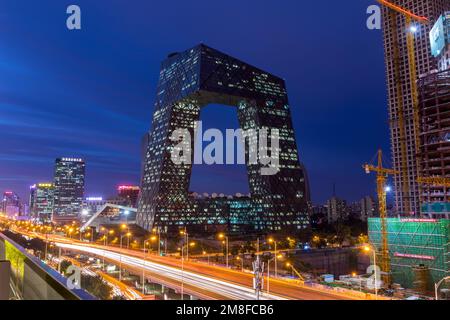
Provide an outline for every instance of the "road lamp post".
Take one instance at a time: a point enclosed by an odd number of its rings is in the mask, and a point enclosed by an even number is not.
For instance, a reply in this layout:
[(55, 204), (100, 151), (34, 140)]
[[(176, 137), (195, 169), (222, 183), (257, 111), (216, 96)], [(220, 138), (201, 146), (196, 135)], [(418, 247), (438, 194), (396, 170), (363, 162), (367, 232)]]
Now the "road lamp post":
[(239, 258), (241, 257), (239, 256), (238, 255), (236, 259), (241, 262), (241, 272), (243, 272), (244, 268), (244, 259), (243, 258)]
[(145, 295), (145, 280), (146, 262), (147, 254), (146, 249), (146, 245), (150, 243), (144, 239), (143, 241), (144, 259), (144, 265), (142, 275), (142, 294)]
[(268, 241), (270, 243), (274, 243), (274, 256), (275, 254), (274, 259), (275, 266), (274, 268), (275, 272), (275, 276), (276, 278), (278, 274), (277, 271), (277, 241), (273, 238), (269, 238)]
[(224, 235), (226, 234), (220, 233), (219, 235), (219, 239), (225, 239), (226, 251), (226, 266), (228, 269), (229, 265), (229, 243), (228, 236)]
[(126, 234), (121, 236), (120, 239), (120, 259), (119, 276), (119, 281), (123, 280), (122, 279), (122, 241), (124, 237), (128, 237), (128, 241), (132, 233), (128, 232)]
[(153, 230), (154, 234), (156, 231), (158, 238), (158, 255), (161, 256), (161, 240), (160, 229), (158, 228), (154, 228)]
[(363, 248), (364, 251), (368, 253), (372, 251), (373, 255), (374, 265), (374, 273), (375, 279), (374, 283), (375, 289), (375, 296), (377, 300), (378, 298), (378, 280), (379, 276), (377, 272), (377, 268), (378, 268), (376, 260), (376, 250), (374, 246), (369, 245), (365, 245)]

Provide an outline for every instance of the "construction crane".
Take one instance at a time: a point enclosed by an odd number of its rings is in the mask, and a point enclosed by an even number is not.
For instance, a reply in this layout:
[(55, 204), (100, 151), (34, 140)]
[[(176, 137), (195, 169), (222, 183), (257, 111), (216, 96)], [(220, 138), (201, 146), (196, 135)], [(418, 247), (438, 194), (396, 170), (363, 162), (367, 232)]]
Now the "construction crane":
[[(419, 132), (420, 128), (418, 95), (417, 82), (417, 70), (415, 56), (414, 34), (417, 29), (416, 23), (427, 25), (430, 21), (425, 17), (419, 16), (402, 7), (385, 0), (377, 0), (381, 5), (390, 9), (392, 17), (390, 26), (394, 44), (394, 73), (396, 82), (397, 106), (397, 113), (396, 118), (398, 121), (400, 146), (401, 176), (403, 198), (408, 200), (403, 202), (405, 212), (409, 214), (411, 210), (409, 201), (410, 193), (408, 178), (407, 162), (408, 162), (405, 122), (404, 102), (402, 84), (400, 77), (400, 49), (397, 32), (398, 26), (395, 14), (398, 13), (405, 17), (408, 29), (407, 36), (407, 42), (409, 65), (409, 73), (413, 107), (413, 127), (414, 141), (416, 153), (416, 173), (418, 178), (420, 175), (420, 160), (419, 156), (420, 144)], [(419, 184), (419, 195), (421, 193)]]
[[(450, 188), (450, 178), (438, 176), (432, 176), (428, 177), (419, 177), (417, 180), (418, 183), (429, 187), (428, 194), (432, 193), (431, 192), (430, 190), (431, 188), (432, 187), (439, 187)], [(444, 191), (444, 194), (446, 194), (446, 191)]]
[(389, 285), (391, 281), (390, 272), (390, 262), (388, 242), (387, 231), (387, 224), (386, 219), (387, 215), (386, 208), (386, 181), (388, 176), (391, 175), (399, 174), (399, 172), (395, 170), (386, 168), (383, 167), (382, 154), (382, 150), (378, 150), (377, 156), (378, 158), (377, 165), (368, 164), (364, 164), (363, 167), (368, 175), (369, 174), (374, 171), (377, 175), (377, 193), (378, 197), (379, 209), (381, 228), (381, 264), (382, 278), (385, 284)]
[(450, 186), (450, 178), (437, 176), (432, 176), (430, 177), (420, 177), (417, 179), (418, 183), (426, 185), (449, 188)]

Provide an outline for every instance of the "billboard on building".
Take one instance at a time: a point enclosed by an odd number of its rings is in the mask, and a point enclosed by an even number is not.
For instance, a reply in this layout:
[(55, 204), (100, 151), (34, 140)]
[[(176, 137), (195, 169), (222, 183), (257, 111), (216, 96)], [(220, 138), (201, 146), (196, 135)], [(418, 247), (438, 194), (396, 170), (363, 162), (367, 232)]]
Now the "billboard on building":
[(449, 37), (447, 28), (447, 24), (449, 21), (450, 16), (450, 12), (440, 16), (430, 32), (430, 40), (432, 55), (435, 57), (439, 56), (444, 49), (448, 42), (448, 37)]

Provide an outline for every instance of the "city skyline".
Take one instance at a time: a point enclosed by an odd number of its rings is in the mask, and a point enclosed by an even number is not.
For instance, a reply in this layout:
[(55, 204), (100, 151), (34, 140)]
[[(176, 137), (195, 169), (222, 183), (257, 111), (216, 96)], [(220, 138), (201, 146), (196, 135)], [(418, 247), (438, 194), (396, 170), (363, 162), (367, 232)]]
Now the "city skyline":
[[(337, 185), (337, 195), (349, 200), (357, 200), (368, 194), (374, 195), (375, 187), (371, 178), (364, 175), (360, 165), (371, 158), (379, 145), (389, 153), (388, 125), (384, 81), (381, 31), (366, 29), (366, 10), (371, 0), (349, 7), (330, 3), (330, 11), (309, 15), (318, 5), (289, 3), (280, 9), (276, 4), (260, 3), (261, 8), (255, 8), (255, 17), (238, 24), (226, 24), (229, 13), (207, 21), (211, 28), (204, 28), (203, 22), (180, 20), (189, 26), (181, 33), (155, 14), (145, 19), (139, 12), (145, 4), (123, 10), (120, 5), (112, 3), (107, 11), (123, 14), (114, 26), (107, 26), (108, 16), (101, 5), (80, 1), (86, 13), (83, 29), (74, 35), (57, 26), (66, 16), (58, 18), (57, 9), (44, 6), (41, 14), (50, 18), (39, 22), (39, 27), (30, 31), (29, 25), (36, 24), (33, 15), (35, 3), (24, 8), (19, 4), (7, 4), (10, 14), (5, 21), (8, 47), (2, 46), (3, 71), (0, 81), (4, 84), (0, 108), (5, 116), (1, 124), (7, 128), (4, 138), (6, 142), (0, 156), (0, 189), (15, 190), (24, 200), (31, 184), (48, 180), (52, 175), (52, 162), (57, 156), (80, 157), (86, 159), (86, 194), (106, 196), (113, 193), (116, 186), (122, 184), (139, 184), (141, 136), (150, 128), (159, 63), (167, 54), (203, 42), (283, 76), (290, 94), (290, 102), (300, 157), (309, 175), (313, 203), (323, 203), (332, 195), (333, 183)], [(194, 168), (192, 191), (204, 192), (245, 193), (247, 178), (242, 168)], [(233, 110), (220, 106), (216, 112), (207, 106), (203, 117), (208, 127), (236, 127), (237, 117)], [(273, 34), (263, 35), (260, 31), (268, 12), (273, 12)], [(201, 3), (185, 10), (194, 10), (202, 4), (211, 10), (220, 8), (230, 12), (232, 5), (222, 8), (220, 4)], [(152, 5), (152, 12), (170, 12), (164, 4)], [(34, 33), (33, 40), (17, 41), (25, 31)], [(341, 14), (345, 23), (337, 25), (333, 19), (336, 11)], [(349, 69), (360, 69), (358, 76), (348, 74)], [(305, 28), (315, 23), (322, 24), (320, 29)], [(41, 39), (44, 43), (36, 51), (32, 49)], [(218, 123), (217, 117), (227, 119), (226, 124)], [(288, 19), (295, 14), (301, 14), (301, 19)], [(351, 50), (342, 51), (342, 43)], [(323, 78), (331, 85), (323, 87)], [(230, 174), (233, 180), (223, 183)], [(251, 4), (239, 4), (250, 9)], [(149, 41), (149, 32), (155, 40)], [(167, 44), (166, 37), (174, 40)], [(276, 57), (283, 53), (283, 60)], [(53, 54), (50, 62), (48, 52)], [(239, 30), (246, 30), (238, 36)]]

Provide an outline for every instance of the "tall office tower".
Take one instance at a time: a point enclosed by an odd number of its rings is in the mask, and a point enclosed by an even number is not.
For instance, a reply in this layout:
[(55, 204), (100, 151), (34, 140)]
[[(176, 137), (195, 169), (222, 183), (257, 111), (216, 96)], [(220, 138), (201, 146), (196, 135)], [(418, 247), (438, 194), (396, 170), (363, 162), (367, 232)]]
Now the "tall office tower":
[[(420, 211), (419, 190), (416, 180), (418, 171), (417, 164), (413, 117), (413, 102), (407, 45), (407, 32), (411, 32), (406, 24), (404, 17), (387, 8), (383, 8), (383, 27), (386, 71), (389, 115), (391, 127), (391, 145), (393, 168), (403, 173), (395, 176), (395, 193), (396, 209), (399, 214), (418, 215)], [(427, 26), (419, 25), (415, 36), (415, 55), (417, 70), (417, 78), (437, 69), (437, 61), (432, 57), (429, 42), (429, 33), (433, 24)], [(401, 6), (419, 15), (427, 17), (431, 21), (435, 21), (449, 4), (448, 0), (395, 0), (389, 1)], [(404, 128), (399, 127), (400, 118), (397, 113), (403, 105)], [(402, 152), (401, 138), (403, 129), (407, 149)]]
[(58, 158), (55, 163), (54, 186), (54, 208), (52, 220), (56, 223), (64, 223), (76, 220), (79, 216), (82, 206), (84, 194), (85, 174), (85, 163), (82, 159), (76, 158)]
[[(184, 52), (172, 54), (162, 63), (153, 118), (152, 129), (145, 159), (145, 166), (138, 208), (137, 223), (147, 229), (155, 227), (170, 231), (187, 226), (191, 228), (197, 227), (203, 232), (213, 225), (228, 230), (237, 230), (236, 224), (242, 224), (254, 232), (298, 230), (308, 225), (307, 193), (304, 173), (300, 165), (288, 98), (284, 80), (278, 77), (204, 45), (199, 45)], [(200, 130), (195, 125), (200, 117), (200, 108), (213, 103), (236, 107), (241, 129), (249, 134), (245, 144), (245, 155), (251, 195), (250, 199), (238, 198), (234, 199), (212, 198), (198, 200), (191, 197), (189, 190), (192, 162), (177, 163), (171, 159), (172, 151), (177, 151), (181, 142), (170, 137), (178, 130), (189, 132), (191, 137)], [(250, 154), (255, 155), (257, 138), (251, 131), (261, 133), (264, 129), (270, 129), (270, 136), (275, 128), (279, 131), (279, 147), (274, 146), (279, 152), (279, 171), (259, 161), (248, 161)], [(270, 137), (267, 145), (260, 148), (274, 155)], [(182, 145), (190, 147), (188, 140), (183, 140)], [(258, 142), (263, 143), (264, 138)]]
[(51, 183), (39, 183), (30, 187), (30, 210), (32, 218), (38, 220), (42, 222), (50, 222), (52, 218), (53, 211), (54, 191), (54, 185)]
[(126, 185), (122, 185), (118, 187), (118, 197), (124, 199), (126, 205), (131, 207), (135, 207), (137, 206), (138, 196), (139, 198), (140, 187), (138, 186)]

